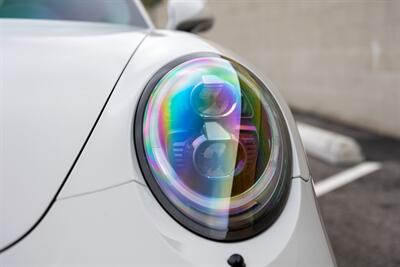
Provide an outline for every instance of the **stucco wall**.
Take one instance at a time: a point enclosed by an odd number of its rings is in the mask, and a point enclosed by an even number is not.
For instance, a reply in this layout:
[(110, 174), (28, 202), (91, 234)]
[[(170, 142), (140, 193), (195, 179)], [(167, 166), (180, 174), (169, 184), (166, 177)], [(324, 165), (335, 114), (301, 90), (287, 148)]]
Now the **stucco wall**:
[[(291, 106), (301, 110), (313, 112), (388, 135), (400, 137), (400, 1), (243, 1), (235, 1), (211, 0), (208, 4), (216, 19), (214, 29), (202, 35), (236, 52), (256, 66), (262, 72), (279, 88)], [(165, 4), (151, 13), (157, 25), (165, 25)]]

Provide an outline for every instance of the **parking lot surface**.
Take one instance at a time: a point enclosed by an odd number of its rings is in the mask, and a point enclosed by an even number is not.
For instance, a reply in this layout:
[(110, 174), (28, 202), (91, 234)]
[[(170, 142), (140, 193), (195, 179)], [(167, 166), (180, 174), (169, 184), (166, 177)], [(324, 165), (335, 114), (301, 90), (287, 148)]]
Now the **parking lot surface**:
[[(323, 195), (318, 198), (321, 211), (325, 224), (339, 267), (356, 267), (360, 266), (389, 267), (400, 266), (400, 141), (346, 126), (308, 114), (296, 112), (295, 116), (296, 120), (349, 136), (355, 138), (361, 146), (365, 157), (365, 161), (382, 163), (380, 169)], [(315, 184), (333, 175), (349, 169), (354, 166), (333, 166), (325, 163), (315, 158), (309, 157), (310, 168)]]

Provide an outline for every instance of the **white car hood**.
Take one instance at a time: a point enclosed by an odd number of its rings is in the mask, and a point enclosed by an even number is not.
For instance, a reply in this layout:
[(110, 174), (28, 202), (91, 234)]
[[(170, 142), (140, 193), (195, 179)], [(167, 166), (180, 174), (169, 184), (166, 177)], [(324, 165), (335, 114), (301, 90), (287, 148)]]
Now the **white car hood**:
[(119, 77), (130, 58), (145, 36), (145, 31), (130, 27), (101, 24), (53, 21), (0, 19), (0, 249), (17, 240), (38, 222), (62, 185), (87, 138)]

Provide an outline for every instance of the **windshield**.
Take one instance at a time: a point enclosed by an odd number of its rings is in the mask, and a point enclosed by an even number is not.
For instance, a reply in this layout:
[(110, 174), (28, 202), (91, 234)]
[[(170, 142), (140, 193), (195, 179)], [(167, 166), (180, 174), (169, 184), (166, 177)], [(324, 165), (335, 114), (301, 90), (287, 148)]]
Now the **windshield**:
[(146, 20), (140, 12), (139, 8), (133, 0), (0, 0), (0, 18), (42, 19), (79, 21), (107, 23), (129, 25), (146, 28), (148, 27)]

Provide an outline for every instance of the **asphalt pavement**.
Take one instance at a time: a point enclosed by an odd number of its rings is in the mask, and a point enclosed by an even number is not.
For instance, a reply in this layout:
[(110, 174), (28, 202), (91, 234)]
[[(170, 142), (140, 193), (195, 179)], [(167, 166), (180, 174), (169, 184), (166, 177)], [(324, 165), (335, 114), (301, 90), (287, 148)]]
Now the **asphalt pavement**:
[[(296, 120), (339, 133), (355, 138), (361, 146), (367, 161), (379, 162), (383, 165), (381, 169), (358, 179), (346, 185), (319, 197), (318, 201), (324, 221), (336, 258), (339, 267), (364, 267), (368, 266), (379, 267), (400, 267), (400, 140), (381, 136), (362, 130), (341, 124), (310, 114), (295, 112)], [(309, 157), (310, 168), (315, 183), (348, 169), (353, 166), (332, 166), (315, 158)]]

